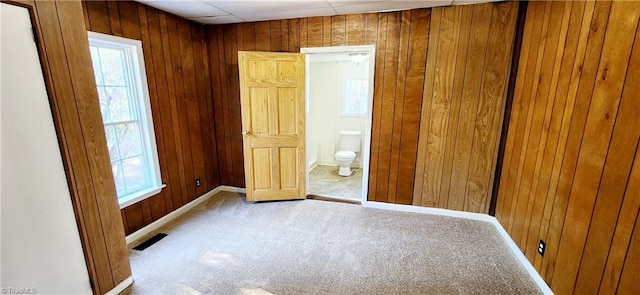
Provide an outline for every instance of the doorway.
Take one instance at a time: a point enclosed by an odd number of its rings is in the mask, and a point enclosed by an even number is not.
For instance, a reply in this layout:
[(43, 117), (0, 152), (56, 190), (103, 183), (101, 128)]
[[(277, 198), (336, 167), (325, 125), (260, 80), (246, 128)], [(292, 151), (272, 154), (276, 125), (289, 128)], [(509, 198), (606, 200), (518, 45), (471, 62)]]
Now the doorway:
[(368, 183), (370, 152), (375, 58), (375, 45), (351, 46), (308, 48), (301, 48), (301, 53), (306, 54), (305, 120), (306, 124), (306, 164), (307, 195), (359, 203), (366, 201), (368, 189)]

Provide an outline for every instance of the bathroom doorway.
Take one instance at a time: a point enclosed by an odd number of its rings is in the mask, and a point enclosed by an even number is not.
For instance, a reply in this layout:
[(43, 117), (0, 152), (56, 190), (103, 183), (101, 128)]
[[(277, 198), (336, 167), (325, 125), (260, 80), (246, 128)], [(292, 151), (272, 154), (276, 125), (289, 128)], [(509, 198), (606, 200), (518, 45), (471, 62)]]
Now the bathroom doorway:
[(367, 197), (370, 151), (374, 80), (375, 52), (375, 45), (309, 48), (302, 48), (301, 53), (306, 53), (306, 103), (305, 107), (306, 123), (306, 165), (307, 195), (356, 203), (363, 203)]

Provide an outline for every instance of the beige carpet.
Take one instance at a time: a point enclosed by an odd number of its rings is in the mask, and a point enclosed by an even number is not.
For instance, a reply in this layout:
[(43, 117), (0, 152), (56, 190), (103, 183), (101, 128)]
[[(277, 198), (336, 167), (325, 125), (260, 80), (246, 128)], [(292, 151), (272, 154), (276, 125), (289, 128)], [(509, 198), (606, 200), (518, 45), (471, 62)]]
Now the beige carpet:
[(430, 215), (398, 212), (366, 208), (356, 205), (314, 200), (258, 203), (247, 203), (237, 193), (221, 192), (161, 229), (167, 237), (143, 251), (130, 250), (134, 284), (123, 294), (540, 294), (539, 290), (490, 223)]

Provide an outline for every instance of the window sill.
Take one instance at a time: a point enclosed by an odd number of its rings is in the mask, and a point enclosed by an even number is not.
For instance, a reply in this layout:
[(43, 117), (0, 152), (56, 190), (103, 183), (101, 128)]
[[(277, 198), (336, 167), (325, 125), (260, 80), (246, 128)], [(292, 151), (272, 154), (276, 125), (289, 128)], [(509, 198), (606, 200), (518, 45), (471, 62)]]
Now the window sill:
[(167, 185), (163, 184), (162, 185), (155, 187), (150, 188), (136, 192), (121, 199), (118, 199), (120, 209), (123, 209), (127, 207), (159, 193)]

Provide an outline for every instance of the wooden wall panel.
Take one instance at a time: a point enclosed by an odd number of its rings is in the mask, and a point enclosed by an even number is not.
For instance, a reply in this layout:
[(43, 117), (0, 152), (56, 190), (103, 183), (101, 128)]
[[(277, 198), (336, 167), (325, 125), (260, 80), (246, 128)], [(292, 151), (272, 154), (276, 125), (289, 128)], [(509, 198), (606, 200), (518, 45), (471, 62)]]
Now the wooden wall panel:
[[(220, 185), (220, 178), (218, 174), (217, 142), (219, 138), (215, 136), (214, 126), (217, 122), (213, 111), (214, 105), (211, 82), (209, 54), (204, 26), (132, 1), (88, 1), (83, 3), (86, 25), (88, 30), (142, 41), (148, 82), (162, 178), (163, 183), (167, 185), (159, 194), (123, 209), (123, 218), (126, 234), (131, 233), (171, 212)], [(202, 184), (200, 188), (195, 187), (195, 178), (200, 178)]]
[(299, 52), (299, 47), (375, 44), (377, 53), (374, 96), (372, 150), (369, 199), (378, 201), (411, 204), (412, 198), (422, 95), (430, 20), (430, 9), (418, 9), (404, 12), (360, 14), (343, 16), (321, 17), (215, 26), (207, 26), (209, 53), (211, 57), (211, 84), (213, 88), (216, 125), (216, 139), (218, 143), (218, 160), (221, 172), (220, 177), (223, 184), (244, 187), (244, 180), (241, 136), (237, 64), (237, 50), (243, 50)]
[[(640, 82), (640, 27), (640, 4), (636, 2), (615, 1), (583, 2), (530, 2), (528, 7), (511, 117), (508, 130), (498, 195), (496, 216), (530, 261), (557, 294), (637, 293), (638, 240), (636, 236), (640, 204), (638, 161), (640, 148), (640, 102), (637, 98)], [(544, 258), (536, 252), (539, 240), (545, 240), (547, 247)]]
[[(298, 52), (299, 47), (311, 47), (370, 44), (376, 44), (376, 66), (373, 107), (372, 135), (368, 199), (374, 201), (451, 208), (476, 212), (487, 212), (498, 145), (515, 25), (518, 7), (516, 3), (496, 3), (433, 9), (420, 9), (400, 12), (360, 14), (215, 26), (207, 26), (214, 93), (220, 92), (220, 96), (214, 95), (215, 117), (221, 122), (217, 126), (218, 157), (222, 184), (244, 187), (244, 179), (241, 154), (234, 153), (241, 150), (237, 82), (237, 63), (234, 59), (238, 50), (277, 51)], [(438, 200), (430, 203), (414, 196), (414, 182), (416, 178), (421, 186), (426, 183)], [(429, 157), (423, 154), (416, 174), (416, 159), (430, 148)], [(418, 139), (424, 139), (424, 148), (419, 148)], [(422, 120), (425, 132), (432, 128), (432, 132), (420, 133)], [(429, 178), (424, 181), (425, 170)], [(440, 197), (440, 187), (445, 194)], [(421, 163), (430, 165), (428, 170)], [(427, 105), (422, 113), (423, 102)], [(251, 26), (256, 30), (245, 30)]]
[(484, 4), (433, 9), (424, 89), (416, 171), (413, 204), (417, 205), (483, 213), (488, 211), (506, 95), (506, 90), (511, 64), (510, 60), (519, 6), (515, 1), (497, 4)]
[(20, 4), (30, 9), (34, 26), (37, 33), (38, 47), (50, 104), (71, 196), (86, 263), (94, 294), (104, 294), (129, 277), (131, 273), (122, 223), (110, 221), (121, 219), (116, 200), (115, 187), (111, 173), (104, 129), (99, 127), (102, 123), (98, 101), (97, 89), (92, 74), (91, 61), (82, 11), (84, 5), (79, 1), (21, 1), (11, 1), (11, 4)]

